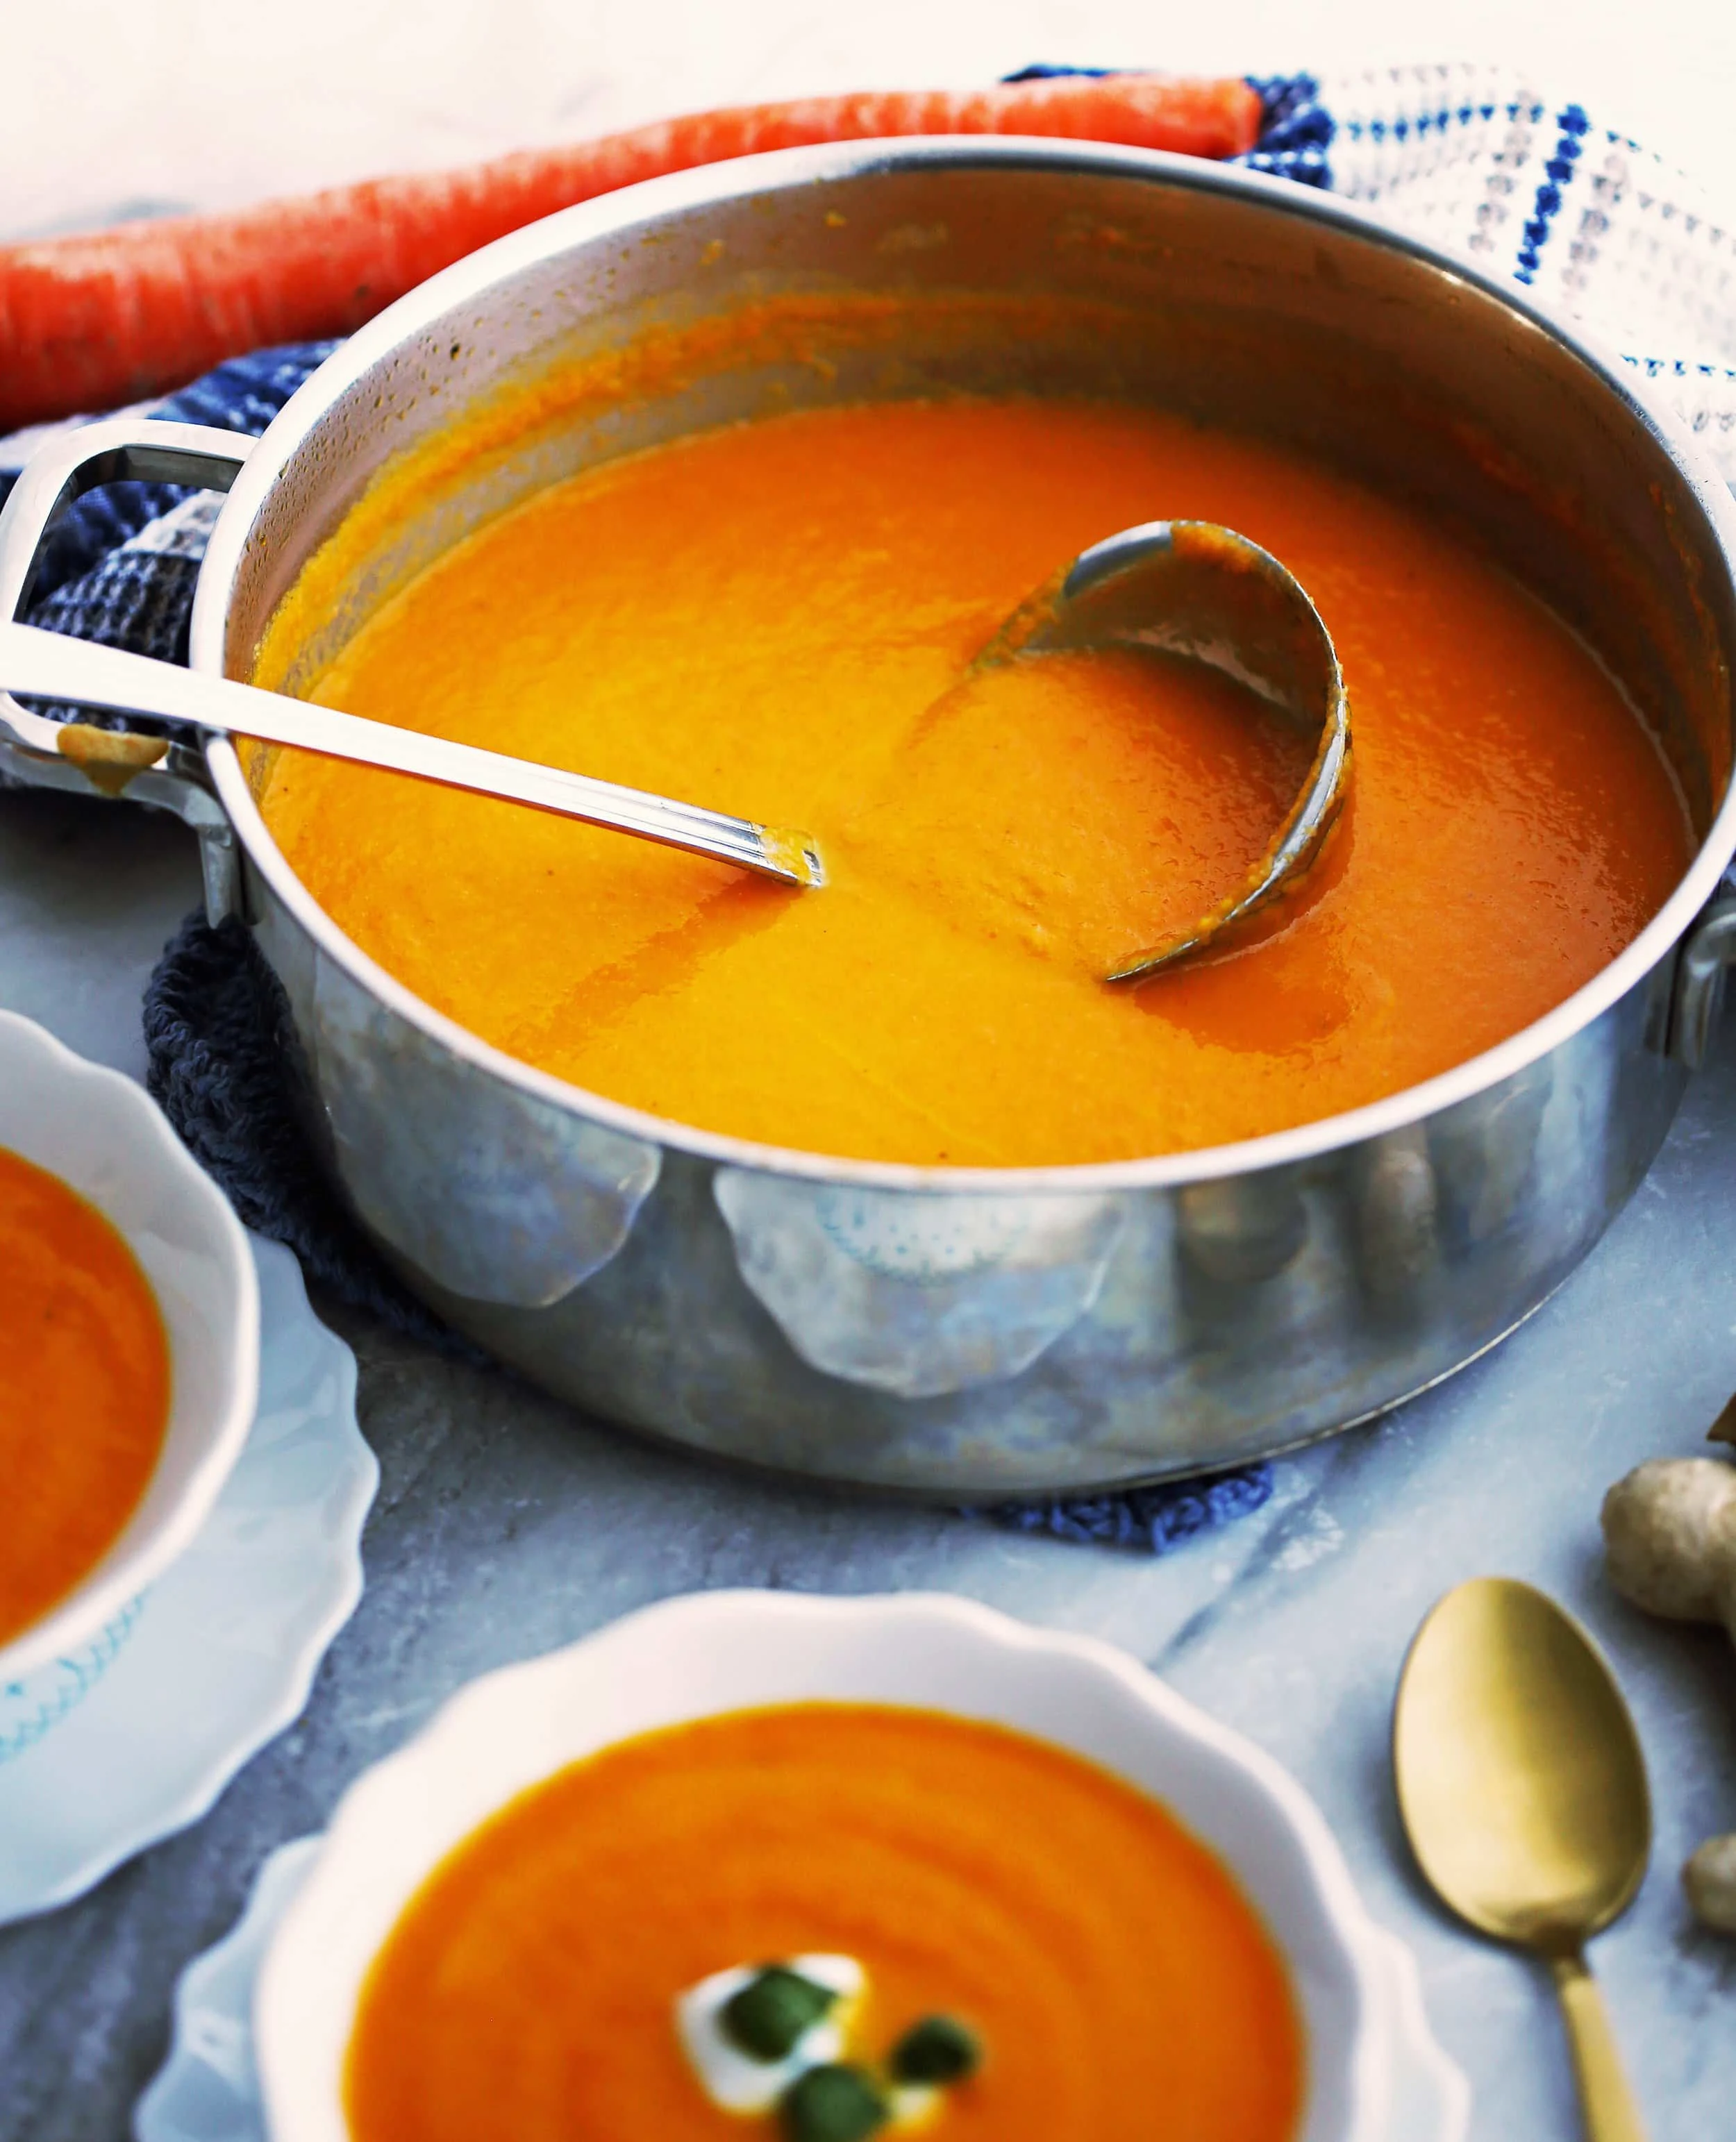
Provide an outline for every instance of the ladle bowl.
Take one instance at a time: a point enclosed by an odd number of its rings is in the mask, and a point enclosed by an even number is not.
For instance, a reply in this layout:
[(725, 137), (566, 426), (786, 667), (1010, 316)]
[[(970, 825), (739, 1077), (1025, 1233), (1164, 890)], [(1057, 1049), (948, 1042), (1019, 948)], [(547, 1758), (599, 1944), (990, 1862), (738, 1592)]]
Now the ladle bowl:
[(1023, 605), (976, 659), (977, 669), (994, 668), (1027, 655), (1115, 647), (1144, 649), (1182, 657), (1222, 671), (1319, 740), (1303, 788), (1269, 845), (1235, 893), (1186, 928), (1122, 961), (1107, 979), (1137, 982), (1194, 954), (1276, 899), (1315, 860), (1343, 802), (1350, 772), (1350, 713), (1337, 652), (1319, 612), (1293, 574), (1267, 550), (1220, 524), (1199, 521), (1157, 521), (1127, 529), (1091, 547)]

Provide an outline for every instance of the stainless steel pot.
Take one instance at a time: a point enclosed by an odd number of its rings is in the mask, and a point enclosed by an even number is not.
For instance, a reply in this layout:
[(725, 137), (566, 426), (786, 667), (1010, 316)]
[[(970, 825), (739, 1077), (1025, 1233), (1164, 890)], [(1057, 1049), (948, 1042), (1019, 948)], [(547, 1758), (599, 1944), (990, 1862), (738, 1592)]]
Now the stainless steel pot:
[[(123, 473), (234, 481), (204, 564), (191, 632), (195, 669), (244, 676), (273, 607), (382, 464), (506, 379), (765, 294), (967, 291), (1018, 299), (1041, 293), (1120, 308), (1117, 333), (918, 337), (905, 348), (687, 378), (658, 398), (544, 428), (447, 488), (346, 590), (316, 655), (327, 654), (420, 563), (535, 488), (627, 447), (763, 407), (998, 385), (1140, 395), (1318, 449), (1469, 527), (1595, 647), (1659, 734), (1682, 782), (1703, 845), (1667, 907), (1596, 980), (1532, 1028), (1441, 1078), (1351, 1114), (1240, 1146), (1107, 1166), (1017, 1171), (922, 1170), (765, 1148), (649, 1118), (524, 1067), (431, 1010), (367, 958), (323, 914), (273, 843), (234, 750), (220, 738), (136, 780), (131, 792), (180, 810), (200, 832), (210, 912), (244, 916), (289, 999), (309, 1125), (323, 1161), (392, 1262), (451, 1321), (548, 1389), (638, 1429), (733, 1458), (880, 1487), (975, 1498), (1126, 1483), (1243, 1461), (1369, 1417), (1461, 1367), (1527, 1316), (1573, 1269), (1641, 1179), (1704, 1049), (1736, 933), (1736, 904), (1706, 908), (1736, 843), (1730, 668), (1736, 634), (1736, 511), (1679, 426), (1638, 397), (1624, 369), (1508, 288), (1306, 189), (1185, 159), (1069, 144), (971, 139), (783, 152), (653, 183), (565, 213), (489, 248), (403, 299), (327, 363), (258, 443), (127, 419), (76, 435), (0, 525), (0, 614), (16, 614), (48, 498)], [(76, 768), (0, 744), (7, 771), (81, 787)]]

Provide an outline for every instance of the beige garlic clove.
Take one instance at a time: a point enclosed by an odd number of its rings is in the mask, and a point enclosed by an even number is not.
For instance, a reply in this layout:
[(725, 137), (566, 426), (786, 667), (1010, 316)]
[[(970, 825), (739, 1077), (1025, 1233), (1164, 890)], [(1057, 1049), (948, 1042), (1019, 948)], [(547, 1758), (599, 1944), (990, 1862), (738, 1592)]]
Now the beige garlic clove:
[(1694, 1914), (1709, 1929), (1736, 1936), (1736, 1833), (1708, 1839), (1686, 1862), (1681, 1872), (1684, 1887)]
[[(1653, 1614), (1684, 1620), (1721, 1621), (1736, 1641), (1736, 1465), (1720, 1458), (1685, 1458), (1643, 1463), (1607, 1493), (1601, 1512), (1609, 1573), (1616, 1589), (1632, 1603)], [(1708, 1840), (1682, 1869), (1684, 1888), (1697, 1918), (1714, 1931), (1736, 1935), (1736, 1834)], [(1715, 1424), (1710, 1439), (1736, 1442), (1736, 1399)]]
[(1724, 1621), (1736, 1637), (1736, 1465), (1716, 1458), (1646, 1461), (1610, 1489), (1604, 1500), (1602, 1520), (1610, 1580), (1623, 1596), (1647, 1612), (1685, 1621)]

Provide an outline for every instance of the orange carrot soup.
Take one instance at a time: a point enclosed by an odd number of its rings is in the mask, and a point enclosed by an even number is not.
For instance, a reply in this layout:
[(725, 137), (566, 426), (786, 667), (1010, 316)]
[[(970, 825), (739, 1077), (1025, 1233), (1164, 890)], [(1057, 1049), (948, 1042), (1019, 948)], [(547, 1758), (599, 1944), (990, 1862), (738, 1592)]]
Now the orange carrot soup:
[(937, 1712), (875, 1705), (806, 1704), (729, 1714), (631, 1739), (565, 1769), (511, 1802), (439, 1865), (401, 1915), (366, 1979), (346, 2062), (347, 2115), (355, 2142), (709, 2142), (765, 2134), (806, 2142), (905, 2132), (997, 2142), (1286, 2142), (1298, 2129), (1305, 2072), (1297, 2005), (1273, 1943), (1226, 1868), (1154, 1799), (1048, 1742)]
[(169, 1340), (156, 1300), (131, 1250), (108, 1220), (54, 1175), (0, 1149), (0, 1641), (11, 1639), (37, 1621), (86, 1577), (119, 1536), (142, 1497), (162, 1448), (171, 1402)]
[[(831, 882), (798, 892), (630, 837), (355, 766), (285, 751), (262, 777), (262, 809), (291, 864), (343, 930), (430, 1004), (520, 1059), (618, 1101), (712, 1132), (875, 1161), (990, 1166), (1107, 1162), (1253, 1137), (1359, 1106), (1443, 1071), (1532, 1023), (1596, 975), (1661, 906), (1693, 851), (1687, 812), (1661, 753), (1608, 673), (1531, 594), (1428, 514), (1280, 446), (1134, 405), (1005, 397), (838, 407), (719, 427), (597, 466), (489, 522), (393, 595), (313, 681), (312, 696), (357, 713), (545, 761), (816, 835)], [(1033, 656), (967, 678), (973, 659), (1019, 603), (1083, 547), (1151, 518), (1206, 518), (1240, 531), (1292, 566), (1339, 649), (1354, 718), (1351, 796), (1319, 863), (1260, 938), (1130, 987), (1101, 977), (1239, 886), (1294, 798), (1313, 746), (1201, 667), (1133, 653)], [(261, 652), (260, 681), (281, 677), (318, 619), (293, 590)]]

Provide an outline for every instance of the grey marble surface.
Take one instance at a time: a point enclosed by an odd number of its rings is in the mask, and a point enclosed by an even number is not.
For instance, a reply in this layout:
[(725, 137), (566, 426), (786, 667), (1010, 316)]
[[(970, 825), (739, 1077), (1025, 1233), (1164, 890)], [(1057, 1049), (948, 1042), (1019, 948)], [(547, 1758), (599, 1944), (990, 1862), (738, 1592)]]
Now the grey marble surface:
[[(450, 1365), (324, 1305), (360, 1357), (362, 1423), (382, 1458), (384, 1482), (367, 1538), (367, 1595), (326, 1661), (305, 1717), (243, 1773), (199, 1827), (144, 1855), (70, 1908), (0, 1932), (0, 2138), (10, 2142), (119, 2142), (134, 2098), (162, 2058), (175, 1974), (232, 1923), (257, 1863), (279, 1842), (318, 1827), (348, 1779), (402, 1741), (466, 1677), (574, 1637), (649, 1599), (703, 1587), (759, 1583), (841, 1592), (939, 1587), (1121, 1644), (1291, 1768), (1325, 1810), (1374, 1913), (1413, 1947), (1435, 2030), (1473, 2080), (1477, 2142), (1527, 2142), (1576, 2132), (1564, 2056), (1545, 1986), (1527, 1966), (1457, 1929), (1423, 1895), (1398, 1838), (1386, 1765), (1388, 1709), (1406, 1641), (1433, 1597), (1464, 1575), (1499, 1570), (1534, 1579), (1571, 1604), (1608, 1646), (1640, 1719), (1657, 1794), (1658, 1854), (1636, 1908), (1595, 1950), (1655, 2142), (1728, 2134), (1736, 2087), (1736, 1950), (1691, 1928), (1674, 1869), (1702, 1834), (1736, 1825), (1736, 1661), (1714, 1633), (1650, 1626), (1622, 1607), (1600, 1581), (1595, 1518), (1602, 1488), (1641, 1456), (1690, 1449), (1736, 1383), (1736, 1052), (1729, 1046), (1696, 1085), (1664, 1154), (1632, 1206), (1572, 1283), (1496, 1354), (1386, 1422), (1282, 1463), (1275, 1498), (1261, 1514), (1160, 1560), (1012, 1536), (941, 1513), (880, 1506), (743, 1479), (633, 1444), (496, 1375)], [(197, 893), (193, 848), (179, 827), (123, 809), (0, 795), (0, 1003), (36, 1016), (86, 1054), (140, 1071), (137, 1001), (151, 959)]]

